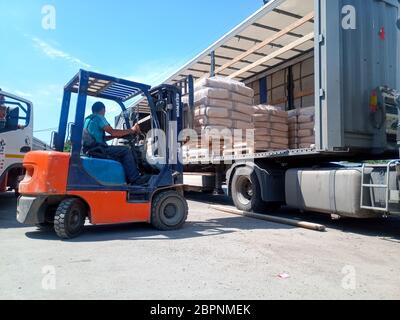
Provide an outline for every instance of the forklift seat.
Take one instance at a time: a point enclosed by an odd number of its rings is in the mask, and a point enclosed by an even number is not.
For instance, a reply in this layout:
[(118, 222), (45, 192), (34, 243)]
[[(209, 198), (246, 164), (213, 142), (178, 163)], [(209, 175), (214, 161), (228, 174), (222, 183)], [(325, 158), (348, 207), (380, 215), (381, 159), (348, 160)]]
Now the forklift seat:
[(122, 164), (116, 161), (101, 159), (85, 157), (81, 157), (83, 166), (85, 170), (88, 174), (94, 178), (99, 182), (104, 185), (111, 185), (115, 186), (127, 184), (124, 170)]

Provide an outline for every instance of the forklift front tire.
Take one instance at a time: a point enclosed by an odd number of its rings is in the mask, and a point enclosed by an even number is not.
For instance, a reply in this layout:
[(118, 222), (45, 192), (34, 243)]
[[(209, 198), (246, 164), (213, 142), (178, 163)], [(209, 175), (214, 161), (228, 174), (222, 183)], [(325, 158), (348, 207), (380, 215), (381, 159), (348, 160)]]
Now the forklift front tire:
[(152, 225), (157, 229), (163, 231), (168, 231), (177, 230), (183, 227), (187, 219), (188, 215), (188, 205), (186, 200), (181, 194), (176, 191), (167, 191), (156, 195), (153, 200), (152, 204), (151, 221)]
[(75, 198), (70, 198), (62, 201), (58, 207), (55, 215), (54, 224), (54, 228), (57, 235), (62, 239), (71, 239), (76, 237), (80, 235), (83, 231), (87, 215), (87, 211), (86, 207), (83, 202), (79, 199)]

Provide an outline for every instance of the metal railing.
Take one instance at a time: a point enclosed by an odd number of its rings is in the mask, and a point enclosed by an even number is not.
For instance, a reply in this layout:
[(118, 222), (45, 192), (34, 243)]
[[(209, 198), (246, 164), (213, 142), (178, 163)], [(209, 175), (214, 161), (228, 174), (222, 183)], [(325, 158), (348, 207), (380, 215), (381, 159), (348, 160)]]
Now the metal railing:
[[(376, 211), (378, 212), (389, 213), (390, 193), (391, 192), (390, 185), (390, 173), (392, 168), (397, 166), (400, 164), (399, 160), (394, 160), (384, 164), (364, 164), (362, 168), (361, 193), (361, 209), (368, 210)], [(374, 189), (385, 189), (385, 207), (379, 207), (374, 205), (374, 200), (371, 194), (371, 205), (365, 204), (365, 191), (369, 189), (370, 193)], [(385, 178), (386, 184), (365, 183), (365, 179), (367, 174), (371, 176), (370, 181), (372, 181), (372, 176), (373, 171), (370, 173), (366, 173), (366, 169), (386, 169), (386, 176)]]

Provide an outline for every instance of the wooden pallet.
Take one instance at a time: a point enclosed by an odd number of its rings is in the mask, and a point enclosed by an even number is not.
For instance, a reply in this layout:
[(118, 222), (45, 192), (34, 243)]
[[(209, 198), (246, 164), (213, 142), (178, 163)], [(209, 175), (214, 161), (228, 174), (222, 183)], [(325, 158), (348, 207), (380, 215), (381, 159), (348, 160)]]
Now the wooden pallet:
[(238, 156), (249, 155), (253, 155), (255, 152), (253, 148), (237, 148), (239, 149), (235, 149), (225, 150), (223, 153), (224, 156)]
[(258, 149), (254, 152), (257, 153), (262, 153), (273, 152), (280, 151), (291, 150), (288, 148), (286, 149), (265, 149), (267, 150), (263, 149)]

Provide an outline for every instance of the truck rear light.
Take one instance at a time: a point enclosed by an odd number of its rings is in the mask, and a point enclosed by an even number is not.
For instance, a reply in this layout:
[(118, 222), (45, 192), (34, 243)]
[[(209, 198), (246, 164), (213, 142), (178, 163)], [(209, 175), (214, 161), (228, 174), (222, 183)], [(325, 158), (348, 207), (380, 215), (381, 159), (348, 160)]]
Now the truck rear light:
[(381, 29), (380, 27), (379, 36), (382, 41), (386, 40), (385, 39), (386, 35), (385, 29), (383, 26)]
[(371, 94), (370, 101), (370, 110), (372, 113), (376, 113), (378, 109), (378, 100), (377, 91), (375, 90), (373, 90)]

